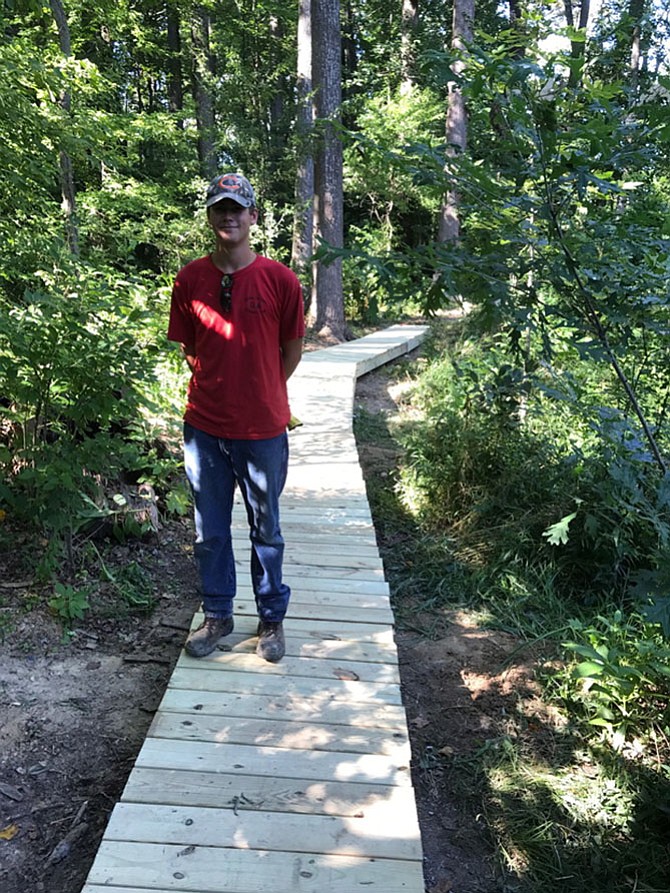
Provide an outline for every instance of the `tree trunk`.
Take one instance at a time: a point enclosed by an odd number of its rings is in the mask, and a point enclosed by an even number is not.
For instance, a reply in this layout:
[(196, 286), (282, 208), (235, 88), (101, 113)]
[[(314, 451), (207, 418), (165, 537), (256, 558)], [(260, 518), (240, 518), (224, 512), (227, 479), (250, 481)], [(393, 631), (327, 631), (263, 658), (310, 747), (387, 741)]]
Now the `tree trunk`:
[(418, 21), (418, 0), (402, 0), (401, 21), (401, 83), (400, 92), (404, 95), (410, 93), (415, 83), (414, 77), (415, 59), (415, 38)]
[[(167, 28), (168, 62), (167, 66), (168, 78), (168, 96), (169, 108), (171, 112), (177, 112), (183, 110), (183, 87), (182, 68), (180, 22), (178, 9), (171, 3), (167, 3)], [(179, 123), (182, 128), (183, 123)]]
[(342, 22), (341, 29), (341, 40), (342, 44), (341, 55), (343, 69), (342, 76), (342, 97), (345, 107), (342, 117), (343, 126), (347, 129), (358, 129), (357, 117), (351, 102), (361, 88), (356, 83), (356, 75), (358, 67), (359, 55), (357, 40), (357, 21), (354, 8), (351, 0), (346, 0), (344, 7), (340, 14)]
[[(317, 236), (333, 248), (341, 248), (343, 244), (343, 149), (337, 130), (341, 112), (341, 40), (339, 0), (316, 0), (312, 10), (313, 66), (316, 117), (320, 120), (321, 133), (315, 166)], [(320, 261), (316, 267), (315, 287), (316, 299), (316, 329), (340, 340), (345, 340), (348, 334), (344, 316), (344, 302), (342, 276), (342, 262), (340, 257), (327, 265)]]
[[(273, 87), (273, 93), (269, 109), (270, 128), (269, 133), (270, 147), (272, 155), (271, 159), (272, 171), (277, 170), (283, 158), (285, 150), (285, 130), (284, 126), (285, 104), (285, 84), (283, 74), (279, 73), (276, 78)], [(282, 40), (284, 35), (282, 24), (276, 16), (271, 16), (269, 22), (272, 41), (276, 48), (274, 55), (277, 62), (277, 70), (280, 71), (279, 63), (282, 53)]]
[[(582, 0), (580, 8), (580, 13), (579, 22), (577, 27), (585, 33), (587, 28), (590, 9), (590, 0)], [(584, 57), (585, 49), (585, 41), (572, 41), (571, 42), (571, 58), (576, 61)], [(572, 5), (572, 0), (565, 0), (565, 6), (566, 22), (569, 27), (575, 28), (574, 15)], [(577, 86), (579, 82), (578, 65), (573, 65), (570, 70), (568, 86), (573, 87)]]
[(313, 252), (314, 166), (311, 142), (313, 127), (311, 20), (311, 0), (299, 0), (299, 14), (297, 40), (297, 100), (296, 123), (298, 162), (297, 166), (295, 192), (295, 208), (292, 250), (292, 267), (302, 282), (305, 307), (309, 308), (312, 291), (312, 267), (310, 259)]
[(628, 15), (631, 26), (630, 67), (631, 83), (635, 91), (638, 85), (641, 55), (641, 24), (645, 9), (645, 0), (630, 0), (628, 11)]
[(509, 0), (509, 11), (510, 29), (517, 35), (513, 46), (511, 52), (512, 57), (518, 59), (524, 58), (528, 37), (524, 21), (522, 0)]
[[(455, 166), (452, 161), (464, 151), (467, 145), (467, 117), (464, 99), (461, 91), (457, 84), (452, 82), (449, 87), (449, 92), (446, 122), (446, 157), (445, 170), (447, 177), (451, 182), (443, 200), (438, 229), (438, 241), (443, 242), (452, 242), (458, 240), (460, 233), (459, 211), (460, 199), (455, 184)], [(459, 75), (465, 70), (464, 54), (466, 50), (466, 45), (472, 41), (474, 17), (474, 0), (454, 0), (452, 35), (451, 47), (459, 55), (452, 67), (454, 74)]]
[[(59, 155), (62, 206), (65, 217), (66, 237), (70, 250), (75, 255), (79, 254), (79, 240), (78, 227), (76, 219), (76, 197), (72, 164), (70, 156), (65, 150), (61, 148)], [(70, 32), (66, 14), (61, 0), (50, 0), (51, 11), (58, 30), (60, 51), (67, 57), (71, 57), (71, 45)], [(59, 102), (69, 121), (71, 113), (71, 92), (66, 88), (61, 95)]]
[(204, 7), (200, 6), (194, 9), (192, 27), (193, 75), (193, 95), (195, 103), (198, 132), (198, 155), (202, 174), (208, 179), (213, 178), (217, 171), (216, 153), (213, 139), (214, 133), (214, 114), (210, 80), (212, 74), (211, 57), (209, 44), (210, 22), (209, 15)]

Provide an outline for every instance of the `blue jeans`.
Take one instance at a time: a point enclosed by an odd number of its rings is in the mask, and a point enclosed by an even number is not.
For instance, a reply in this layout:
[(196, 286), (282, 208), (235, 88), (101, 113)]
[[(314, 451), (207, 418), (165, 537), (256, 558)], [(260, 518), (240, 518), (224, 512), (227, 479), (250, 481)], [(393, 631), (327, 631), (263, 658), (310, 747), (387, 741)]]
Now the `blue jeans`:
[(282, 621), (286, 612), (291, 590), (282, 582), (282, 566), (284, 547), (279, 521), (279, 498), (285, 484), (288, 465), (288, 439), (286, 433), (270, 439), (254, 440), (220, 439), (184, 423), (185, 469), (194, 498), (196, 539), (195, 556), (201, 581), (203, 608), (207, 616), (227, 617), (233, 614), (233, 601), (236, 591), (236, 576), (231, 531), (231, 522), (235, 485), (239, 486), (245, 505), (250, 529), (251, 551), (251, 580), (260, 619), (273, 622)]

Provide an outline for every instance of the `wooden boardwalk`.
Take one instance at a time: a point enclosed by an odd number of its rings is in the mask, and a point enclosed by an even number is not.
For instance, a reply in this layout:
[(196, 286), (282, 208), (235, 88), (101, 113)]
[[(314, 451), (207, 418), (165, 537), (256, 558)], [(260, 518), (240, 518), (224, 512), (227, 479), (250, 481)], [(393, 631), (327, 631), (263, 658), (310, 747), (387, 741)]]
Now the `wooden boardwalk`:
[(282, 505), (282, 528), (286, 541), (285, 577), (293, 592), (286, 622), (287, 656), (278, 664), (263, 663), (255, 655), (255, 607), (248, 581), (248, 535), (242, 511), (236, 513), (235, 536), (240, 578), (235, 630), (208, 659), (195, 660), (182, 653), (120, 801), (114, 810), (82, 893), (269, 893), (401, 893), (423, 893), (421, 844), (409, 768), (410, 752), (392, 629), (393, 618), (352, 430), (353, 397), (356, 377), (414, 348), (424, 338), (425, 326), (396, 326), (350, 343), (307, 354), (290, 383), (291, 406), (304, 425), (290, 434), (291, 466)]

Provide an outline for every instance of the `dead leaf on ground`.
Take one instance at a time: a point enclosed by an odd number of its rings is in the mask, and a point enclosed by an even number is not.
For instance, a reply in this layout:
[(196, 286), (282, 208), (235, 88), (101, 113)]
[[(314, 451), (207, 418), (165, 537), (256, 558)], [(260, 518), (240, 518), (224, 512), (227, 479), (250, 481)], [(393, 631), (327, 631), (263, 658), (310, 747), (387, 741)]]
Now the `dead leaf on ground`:
[(417, 729), (421, 729), (426, 727), (430, 725), (430, 721), (424, 717), (420, 715), (411, 720), (410, 725)]
[(350, 681), (359, 681), (360, 677), (353, 671), (338, 667), (333, 670), (333, 675), (337, 678), (341, 680)]
[(452, 889), (452, 879), (441, 879), (437, 884), (433, 886), (429, 889), (428, 893), (451, 893)]
[(0, 793), (12, 800), (19, 802), (24, 799), (24, 795), (15, 787), (11, 785), (0, 782)]
[(17, 835), (19, 831), (19, 826), (15, 824), (11, 824), (0, 830), (0, 839), (9, 841), (13, 839)]

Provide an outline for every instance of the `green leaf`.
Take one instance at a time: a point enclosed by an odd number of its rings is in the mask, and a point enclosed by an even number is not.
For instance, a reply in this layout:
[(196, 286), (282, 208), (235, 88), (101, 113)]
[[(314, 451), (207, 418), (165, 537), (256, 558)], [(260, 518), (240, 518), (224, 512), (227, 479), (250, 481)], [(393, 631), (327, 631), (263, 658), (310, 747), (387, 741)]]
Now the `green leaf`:
[(571, 522), (577, 516), (577, 511), (565, 516), (557, 522), (546, 529), (542, 534), (548, 541), (552, 545), (567, 544), (569, 537), (568, 529)]
[(587, 662), (583, 662), (576, 666), (573, 672), (576, 677), (581, 678), (588, 678), (602, 675), (604, 671), (604, 665), (588, 661)]

